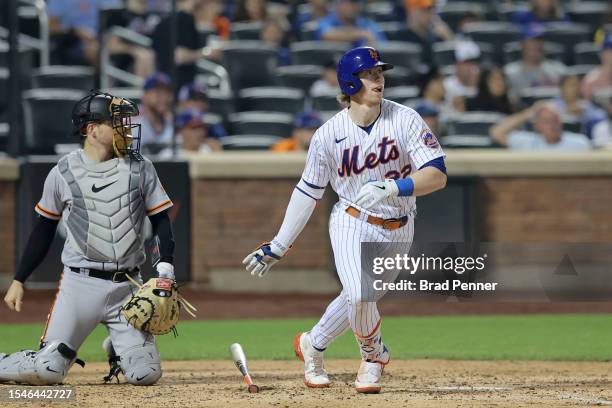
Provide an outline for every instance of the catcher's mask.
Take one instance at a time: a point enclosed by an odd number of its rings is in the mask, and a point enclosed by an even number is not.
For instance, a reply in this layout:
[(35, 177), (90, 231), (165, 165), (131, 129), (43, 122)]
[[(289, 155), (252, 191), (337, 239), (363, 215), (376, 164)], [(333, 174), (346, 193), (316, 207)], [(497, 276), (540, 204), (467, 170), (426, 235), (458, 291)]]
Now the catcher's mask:
[(122, 157), (127, 156), (135, 160), (144, 160), (140, 154), (140, 140), (141, 136), (140, 129), (141, 125), (132, 123), (132, 117), (137, 116), (139, 112), (137, 105), (128, 99), (116, 97), (110, 94), (97, 91), (93, 91), (74, 105), (72, 113), (72, 122), (76, 133), (84, 137), (86, 125), (91, 122), (98, 123), (108, 122), (113, 130), (113, 146), (114, 152), (117, 157)]

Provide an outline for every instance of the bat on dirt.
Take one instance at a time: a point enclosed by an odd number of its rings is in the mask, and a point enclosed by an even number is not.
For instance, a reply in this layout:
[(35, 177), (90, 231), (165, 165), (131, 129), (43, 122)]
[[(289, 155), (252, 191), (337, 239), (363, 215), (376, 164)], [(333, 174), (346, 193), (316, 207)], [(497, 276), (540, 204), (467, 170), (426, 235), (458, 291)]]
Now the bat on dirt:
[(252, 379), (248, 371), (247, 360), (244, 352), (241, 345), (239, 343), (235, 343), (230, 346), (230, 352), (233, 360), (236, 366), (243, 376), (243, 378), (248, 387), (249, 393), (259, 393), (259, 387), (253, 383)]

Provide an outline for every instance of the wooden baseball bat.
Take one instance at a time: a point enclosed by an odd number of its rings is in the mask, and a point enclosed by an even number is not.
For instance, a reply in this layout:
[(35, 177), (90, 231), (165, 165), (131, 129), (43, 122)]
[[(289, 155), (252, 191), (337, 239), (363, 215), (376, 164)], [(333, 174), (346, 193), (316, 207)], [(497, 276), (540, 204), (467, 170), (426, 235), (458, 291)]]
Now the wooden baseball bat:
[(248, 369), (246, 356), (243, 350), (241, 345), (239, 343), (235, 343), (230, 346), (230, 352), (233, 360), (236, 366), (241, 373), (246, 384), (247, 384), (249, 393), (259, 393), (259, 387), (253, 383), (253, 381), (249, 373)]

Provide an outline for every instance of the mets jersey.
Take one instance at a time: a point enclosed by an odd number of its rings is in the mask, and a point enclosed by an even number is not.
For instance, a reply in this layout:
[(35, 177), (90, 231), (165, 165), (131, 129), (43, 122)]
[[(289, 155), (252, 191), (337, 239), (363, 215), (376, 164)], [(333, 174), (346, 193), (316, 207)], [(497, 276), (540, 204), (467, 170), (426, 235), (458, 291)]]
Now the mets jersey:
[[(348, 109), (344, 109), (330, 119), (317, 130), (311, 142), (302, 179), (309, 187), (323, 189), (330, 183), (334, 191), (338, 194), (340, 201), (348, 206), (355, 206), (353, 202), (363, 184), (370, 180), (396, 179), (405, 178), (433, 159), (444, 157), (444, 153), (435, 136), (427, 126), (419, 114), (412, 109), (397, 103), (383, 99), (379, 116), (373, 125), (369, 134), (351, 120)], [(382, 201), (366, 213), (384, 218), (396, 218), (416, 211), (415, 197), (393, 197)]]

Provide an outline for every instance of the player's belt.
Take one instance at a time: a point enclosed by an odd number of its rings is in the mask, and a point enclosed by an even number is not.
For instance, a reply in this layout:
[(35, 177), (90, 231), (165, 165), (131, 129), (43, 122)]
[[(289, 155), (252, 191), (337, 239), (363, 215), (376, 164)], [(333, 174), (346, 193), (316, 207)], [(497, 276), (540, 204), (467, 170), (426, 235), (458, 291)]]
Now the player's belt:
[(70, 270), (76, 273), (80, 273), (88, 275), (88, 276), (100, 279), (107, 280), (118, 283), (128, 281), (128, 276), (133, 277), (139, 274), (140, 270), (138, 267), (131, 270), (107, 271), (92, 269), (85, 268), (69, 267)]
[[(404, 216), (399, 218), (395, 218), (385, 219), (369, 215), (368, 214), (364, 220), (370, 224), (376, 225), (388, 230), (395, 230), (400, 228), (406, 225), (408, 221), (408, 216)], [(350, 206), (346, 208), (346, 213), (356, 218), (361, 219), (361, 211), (354, 207)]]

